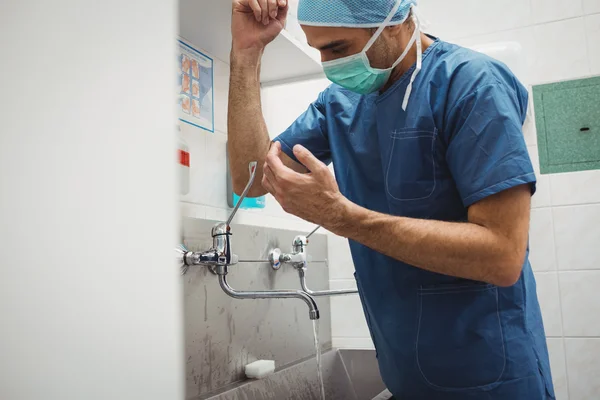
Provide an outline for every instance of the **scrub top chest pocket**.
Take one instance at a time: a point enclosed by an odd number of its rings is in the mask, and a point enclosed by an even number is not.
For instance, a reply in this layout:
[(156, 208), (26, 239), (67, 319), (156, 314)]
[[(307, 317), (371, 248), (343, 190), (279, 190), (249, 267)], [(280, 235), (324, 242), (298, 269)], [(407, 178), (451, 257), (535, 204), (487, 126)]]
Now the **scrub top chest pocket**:
[(437, 136), (437, 129), (427, 130), (415, 128), (407, 128), (400, 130), (395, 130), (390, 134), (389, 151), (385, 175), (385, 182), (386, 194), (392, 202), (407, 202), (427, 199), (432, 196), (436, 188), (436, 161), (435, 157)]

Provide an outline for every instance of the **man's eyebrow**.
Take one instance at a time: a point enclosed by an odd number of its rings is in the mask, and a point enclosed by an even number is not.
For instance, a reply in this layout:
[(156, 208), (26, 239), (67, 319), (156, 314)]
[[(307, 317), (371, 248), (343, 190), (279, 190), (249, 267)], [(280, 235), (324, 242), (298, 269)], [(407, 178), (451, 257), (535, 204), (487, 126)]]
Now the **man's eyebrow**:
[(338, 40), (329, 43), (319, 48), (318, 50), (323, 51), (332, 49), (338, 47), (342, 45), (347, 44), (347, 41), (345, 40)]

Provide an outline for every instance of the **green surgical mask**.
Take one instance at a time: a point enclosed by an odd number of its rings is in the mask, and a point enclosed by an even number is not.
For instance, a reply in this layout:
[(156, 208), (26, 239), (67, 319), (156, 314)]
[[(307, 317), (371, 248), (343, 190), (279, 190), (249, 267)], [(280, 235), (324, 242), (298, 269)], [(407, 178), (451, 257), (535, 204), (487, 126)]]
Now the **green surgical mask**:
[[(417, 68), (413, 74), (407, 91), (403, 105), (405, 111), (414, 80), (421, 68), (422, 58), (420, 28), (419, 20), (413, 12), (416, 27), (412, 37), (403, 53), (390, 68), (384, 69), (380, 69), (371, 67), (367, 52), (371, 47), (396, 13), (402, 1), (398, 0), (391, 12), (369, 41), (361, 52), (353, 55), (335, 60), (321, 63), (328, 79), (337, 84), (349, 90), (363, 95), (375, 92), (383, 87), (389, 79), (394, 68), (402, 62), (415, 42), (417, 42)], [(405, 22), (410, 12), (407, 16), (401, 23)]]

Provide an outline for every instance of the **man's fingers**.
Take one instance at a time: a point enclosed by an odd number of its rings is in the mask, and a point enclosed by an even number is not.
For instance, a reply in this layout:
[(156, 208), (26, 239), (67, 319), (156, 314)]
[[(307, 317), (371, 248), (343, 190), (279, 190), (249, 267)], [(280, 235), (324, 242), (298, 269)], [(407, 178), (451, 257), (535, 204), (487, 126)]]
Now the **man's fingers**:
[(269, 21), (269, 17), (268, 0), (258, 0), (261, 8), (261, 20), (264, 25), (268, 25)]
[(287, 0), (280, 0), (278, 1), (279, 7), (283, 8), (287, 6)]
[(266, 158), (266, 162), (268, 166), (272, 169), (278, 176), (281, 172), (289, 169), (283, 163), (280, 157), (281, 155), (281, 144), (278, 142), (274, 142), (271, 146)]
[(270, 18), (276, 19), (275, 18), (277, 17), (278, 13), (279, 6), (277, 0), (268, 0), (268, 11)]
[(278, 157), (280, 156), (281, 152), (281, 143), (279, 142), (273, 142), (269, 150), (269, 153), (271, 153)]
[(258, 22), (262, 22), (262, 11), (260, 6), (258, 0), (248, 0), (248, 3), (250, 7), (254, 14), (255, 18)]
[(294, 154), (299, 161), (306, 167), (307, 167), (310, 172), (315, 173), (320, 173), (327, 166), (319, 160), (308, 150), (304, 147), (300, 145), (296, 145), (293, 150)]
[(269, 166), (265, 164), (264, 168), (263, 169), (263, 176), (267, 178), (273, 185), (277, 184), (278, 181), (276, 176), (274, 174)]
[(288, 12), (288, 5), (281, 7), (278, 10), (277, 19), (284, 27), (286, 24), (286, 23)]
[(270, 170), (277, 181), (278, 188), (289, 188), (289, 185), (302, 181), (302, 179), (307, 178), (303, 175), (298, 173), (285, 165), (281, 159), (281, 144), (277, 142), (274, 142), (271, 147), (265, 161), (265, 165), (270, 168)]
[(275, 191), (275, 190), (272, 184), (271, 184), (266, 176), (263, 176), (261, 183), (264, 189), (269, 193), (273, 194)]
[(270, 193), (274, 195), (276, 194), (276, 187), (274, 183), (276, 181), (271, 171), (266, 165), (263, 170), (263, 175), (262, 184), (263, 188), (267, 190)]

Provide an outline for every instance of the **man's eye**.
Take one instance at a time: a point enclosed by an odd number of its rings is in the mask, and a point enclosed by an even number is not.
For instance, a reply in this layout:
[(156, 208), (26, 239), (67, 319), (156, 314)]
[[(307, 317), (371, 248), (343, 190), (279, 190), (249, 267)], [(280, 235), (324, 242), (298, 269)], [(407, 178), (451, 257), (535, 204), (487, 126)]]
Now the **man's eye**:
[(341, 55), (346, 53), (347, 49), (348, 48), (335, 48), (337, 49), (332, 49), (332, 54), (337, 55)]

